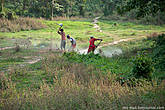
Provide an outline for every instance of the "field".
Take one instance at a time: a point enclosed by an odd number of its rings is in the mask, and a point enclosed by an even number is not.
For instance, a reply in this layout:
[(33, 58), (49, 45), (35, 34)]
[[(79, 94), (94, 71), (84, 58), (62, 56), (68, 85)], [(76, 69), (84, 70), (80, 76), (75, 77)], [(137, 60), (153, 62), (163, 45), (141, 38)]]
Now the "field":
[[(42, 20), (38, 20), (46, 26), (46, 28), (35, 30), (12, 32), (0, 32), (0, 100), (0, 109), (8, 110), (12, 109), (17, 110), (17, 109), (32, 110), (53, 110), (66, 109), (85, 110), (90, 109), (94, 110), (127, 109), (142, 107), (155, 107), (155, 109), (164, 109), (165, 95), (165, 81), (164, 83), (165, 72), (157, 66), (153, 72), (152, 81), (144, 78), (136, 78), (133, 76), (134, 60), (137, 56), (138, 52), (145, 51), (148, 57), (152, 58), (153, 46), (155, 45), (155, 41), (149, 38), (157, 37), (160, 34), (165, 33), (165, 26), (146, 25), (136, 24), (129, 22), (123, 22), (100, 20), (96, 23), (102, 31), (95, 29), (92, 20), (85, 20), (69, 21), (65, 20), (61, 21), (54, 21)], [(58, 50), (60, 43), (60, 37), (57, 32), (59, 26), (55, 23), (63, 23), (65, 32), (75, 38), (77, 42), (77, 52), (65, 52), (63, 53)], [(95, 54), (78, 54), (79, 50), (87, 49), (89, 44), (89, 36), (93, 36), (104, 39), (100, 46), (103, 53)], [(124, 39), (128, 39), (128, 40), (114, 44), (112, 43)], [(71, 42), (67, 41), (67, 50), (69, 47)]]

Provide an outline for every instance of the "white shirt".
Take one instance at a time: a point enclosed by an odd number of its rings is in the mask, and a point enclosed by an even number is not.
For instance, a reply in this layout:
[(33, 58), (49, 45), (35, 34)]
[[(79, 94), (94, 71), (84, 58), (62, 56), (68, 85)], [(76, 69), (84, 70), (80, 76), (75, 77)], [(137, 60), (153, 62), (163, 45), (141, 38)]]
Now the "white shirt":
[(75, 44), (76, 44), (76, 40), (73, 38), (71, 38), (69, 39), (73, 46), (74, 43)]

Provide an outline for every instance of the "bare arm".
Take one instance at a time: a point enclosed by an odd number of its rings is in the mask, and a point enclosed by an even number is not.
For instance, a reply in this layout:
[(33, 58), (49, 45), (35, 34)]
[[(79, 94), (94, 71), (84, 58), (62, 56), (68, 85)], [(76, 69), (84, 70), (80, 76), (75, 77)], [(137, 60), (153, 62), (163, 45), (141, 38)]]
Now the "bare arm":
[(59, 33), (61, 36), (62, 32), (60, 31), (62, 27), (59, 27), (58, 31), (58, 35)]
[(63, 33), (59, 30), (56, 32), (61, 35)]

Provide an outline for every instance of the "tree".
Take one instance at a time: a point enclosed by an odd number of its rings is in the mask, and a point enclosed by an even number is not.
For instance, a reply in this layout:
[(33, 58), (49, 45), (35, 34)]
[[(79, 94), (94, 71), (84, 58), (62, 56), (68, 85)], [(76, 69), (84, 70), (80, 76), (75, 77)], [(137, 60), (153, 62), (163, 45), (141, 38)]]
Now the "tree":
[(51, 16), (52, 14), (51, 18), (53, 21), (53, 10), (55, 2), (55, 0), (52, 0), (52, 4), (51, 11)]
[(126, 12), (130, 11), (134, 9), (137, 9), (137, 17), (143, 17), (150, 14), (154, 15), (159, 12), (165, 12), (165, 0), (124, 0), (123, 4), (119, 9), (118, 7), (118, 11), (120, 14), (124, 14)]
[(104, 16), (107, 16), (113, 14), (114, 10), (115, 11), (118, 4), (121, 3), (121, 0), (102, 0), (102, 7), (101, 8), (104, 14)]

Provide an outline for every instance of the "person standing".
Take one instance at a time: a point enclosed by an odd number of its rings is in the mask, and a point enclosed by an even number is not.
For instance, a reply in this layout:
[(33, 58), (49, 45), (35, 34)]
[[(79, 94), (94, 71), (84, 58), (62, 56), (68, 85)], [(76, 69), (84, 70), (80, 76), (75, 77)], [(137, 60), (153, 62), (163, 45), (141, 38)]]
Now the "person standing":
[(62, 51), (64, 49), (65, 50), (66, 41), (66, 37), (65, 34), (64, 29), (61, 29), (61, 26), (58, 31), (58, 34), (62, 35), (61, 36), (61, 45), (60, 46)]

